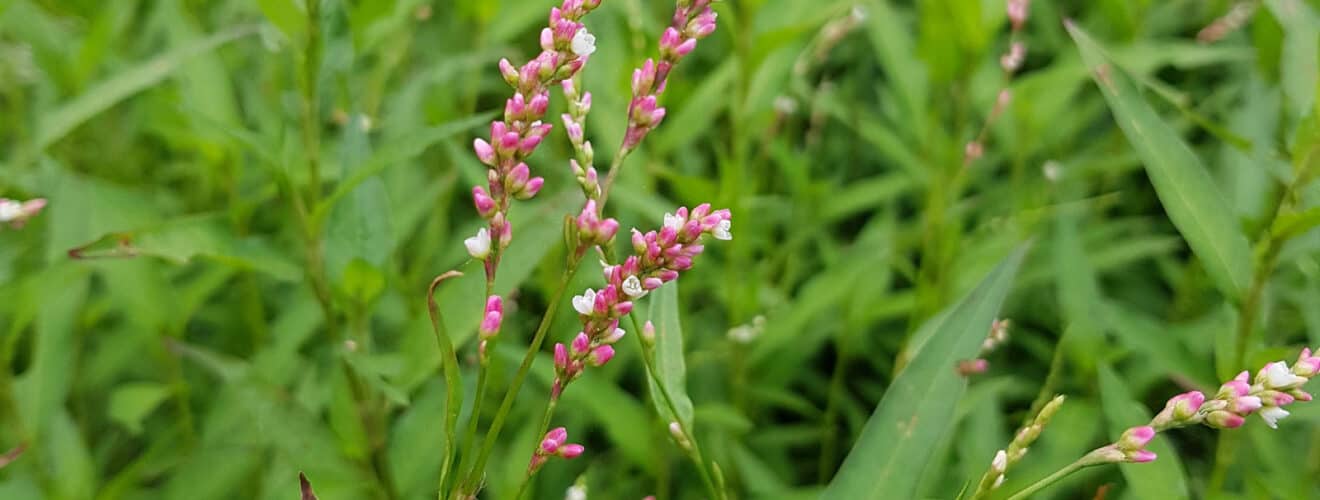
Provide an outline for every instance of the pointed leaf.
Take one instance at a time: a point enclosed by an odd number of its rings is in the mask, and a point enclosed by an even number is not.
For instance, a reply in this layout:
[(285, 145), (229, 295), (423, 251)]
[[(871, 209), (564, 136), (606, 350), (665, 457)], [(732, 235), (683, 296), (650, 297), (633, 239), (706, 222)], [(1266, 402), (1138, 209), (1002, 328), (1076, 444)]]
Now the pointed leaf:
[(1161, 202), (1170, 218), (1221, 291), (1230, 298), (1240, 299), (1250, 280), (1251, 270), (1251, 255), (1247, 239), (1238, 225), (1231, 208), (1200, 160), (1173, 128), (1166, 124), (1142, 97), (1126, 75), (1116, 67), (1108, 63), (1101, 47), (1076, 25), (1069, 23), (1068, 29), (1123, 132), (1140, 158)]
[(958, 400), (965, 387), (965, 379), (955, 372), (956, 362), (975, 356), (1003, 302), (1026, 252), (1025, 246), (1015, 251), (995, 268), (981, 283), (950, 310), (932, 319), (934, 334), (927, 340), (886, 392), (839, 471), (822, 496), (823, 500), (913, 498), (923, 471), (936, 450), (934, 446), (950, 429), (954, 421)]
[(660, 384), (669, 396), (678, 414), (674, 415), (658, 390), (651, 390), (652, 397), (660, 415), (673, 418), (682, 423), (685, 428), (691, 428), (694, 410), (692, 402), (686, 391), (686, 368), (683, 353), (683, 335), (679, 315), (677, 290), (678, 283), (674, 282), (655, 290), (652, 294), (649, 320), (654, 324), (656, 337), (655, 362), (658, 380), (651, 380), (653, 384)]

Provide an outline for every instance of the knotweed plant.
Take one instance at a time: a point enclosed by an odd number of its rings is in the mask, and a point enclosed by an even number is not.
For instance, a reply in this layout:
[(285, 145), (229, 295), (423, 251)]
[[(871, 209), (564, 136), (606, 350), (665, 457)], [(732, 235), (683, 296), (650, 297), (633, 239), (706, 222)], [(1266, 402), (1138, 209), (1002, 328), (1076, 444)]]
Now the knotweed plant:
[[(659, 57), (645, 60), (632, 74), (632, 95), (626, 110), (626, 130), (603, 182), (595, 166), (595, 151), (586, 134), (586, 119), (592, 108), (591, 92), (584, 90), (580, 73), (596, 49), (595, 39), (585, 22), (587, 15), (599, 7), (602, 0), (566, 0), (550, 11), (548, 25), (541, 31), (539, 55), (519, 66), (506, 59), (499, 60), (499, 71), (514, 93), (506, 100), (503, 116), (490, 124), (489, 136), (473, 140), (474, 155), (487, 167), (487, 183), (471, 188), (473, 205), (485, 224), (463, 243), (472, 258), (483, 262), (486, 286), (476, 350), (479, 363), (469, 426), (461, 439), (455, 430), (461, 399), (456, 350), (443, 330), (434, 296), (435, 286), (457, 272), (444, 273), (432, 284), (430, 304), (444, 359), (450, 406), (446, 420), (446, 444), (439, 487), (441, 498), (474, 499), (486, 483), (486, 464), (502, 431), (512, 405), (548, 335), (551, 323), (582, 260), (595, 253), (604, 267), (603, 284), (583, 290), (569, 301), (579, 320), (580, 330), (552, 348), (554, 379), (536, 435), (543, 436), (528, 453), (529, 461), (517, 496), (525, 494), (534, 476), (556, 458), (572, 459), (588, 452), (582, 445), (569, 442), (570, 430), (564, 427), (549, 428), (562, 395), (575, 380), (610, 362), (627, 331), (624, 320), (638, 333), (644, 362), (652, 376), (654, 328), (648, 321), (643, 327), (632, 314), (635, 302), (691, 270), (706, 241), (731, 239), (731, 211), (704, 204), (664, 214), (662, 227), (646, 231), (631, 229), (632, 254), (617, 260), (614, 246), (621, 224), (604, 214), (609, 193), (626, 159), (667, 116), (661, 100), (673, 68), (717, 27), (711, 0), (678, 0), (670, 23), (659, 36)], [(547, 181), (533, 172), (531, 157), (555, 126), (546, 116), (555, 89), (559, 88), (568, 108), (560, 120), (575, 155), (567, 162), (584, 197), (581, 210), (564, 218), (568, 257), (553, 295), (489, 426), (483, 432), (478, 425), (489, 387), (490, 357), (499, 338), (504, 316), (504, 298), (494, 293), (495, 278), (508, 248), (516, 242), (510, 215), (517, 201), (535, 198)], [(692, 430), (677, 423), (670, 427), (677, 443), (693, 459), (712, 497), (725, 498), (723, 481), (712, 462), (707, 462), (692, 438)], [(454, 445), (464, 439), (469, 445), (460, 452)]]

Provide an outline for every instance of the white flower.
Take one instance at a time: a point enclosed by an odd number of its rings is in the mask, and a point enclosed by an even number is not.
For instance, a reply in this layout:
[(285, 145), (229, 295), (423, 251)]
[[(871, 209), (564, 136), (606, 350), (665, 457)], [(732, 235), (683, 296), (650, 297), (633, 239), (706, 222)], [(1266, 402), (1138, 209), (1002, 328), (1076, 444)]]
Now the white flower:
[(579, 56), (588, 56), (596, 51), (595, 43), (596, 39), (594, 35), (590, 34), (585, 27), (579, 29), (574, 35), (571, 41), (571, 49), (573, 53)]
[(488, 229), (483, 227), (479, 229), (475, 236), (465, 239), (464, 242), (468, 252), (472, 257), (480, 260), (484, 260), (489, 256), (491, 248), (491, 239)]
[(622, 284), (622, 288), (626, 295), (635, 299), (644, 296), (648, 293), (642, 286), (640, 279), (633, 275), (626, 278)]
[(581, 485), (575, 485), (568, 488), (566, 492), (565, 500), (587, 500), (587, 491), (585, 486)]
[(1005, 451), (1001, 449), (996, 452), (991, 465), (993, 470), (1003, 472), (1007, 467), (1007, 456)]
[(990, 489), (996, 489), (1000, 487), (1005, 480), (1005, 476), (1001, 473), (995, 480)]
[(759, 332), (756, 328), (746, 325), (739, 325), (729, 330), (727, 336), (732, 340), (741, 344), (750, 344), (758, 336)]
[(592, 289), (588, 287), (582, 295), (573, 297), (572, 302), (574, 309), (582, 315), (589, 315), (593, 312), (596, 299), (596, 292)]
[(1280, 361), (1268, 364), (1265, 371), (1265, 385), (1270, 388), (1277, 389), (1284, 389), (1298, 386), (1306, 382), (1307, 379), (1296, 375), (1291, 372), (1287, 366), (1286, 362)]
[(1291, 414), (1287, 411), (1277, 406), (1263, 408), (1259, 413), (1260, 415), (1267, 425), (1272, 428), (1277, 428), (1277, 422)]
[(15, 220), (23, 215), (23, 210), (22, 203), (15, 200), (4, 199), (0, 199), (0, 222), (7, 222)]
[(681, 230), (684, 222), (681, 218), (673, 214), (667, 213), (663, 215), (663, 227), (670, 228), (677, 230)]
[(731, 229), (731, 220), (726, 219), (720, 221), (716, 227), (712, 229), (711, 233), (716, 239), (723, 240), (732, 240)]

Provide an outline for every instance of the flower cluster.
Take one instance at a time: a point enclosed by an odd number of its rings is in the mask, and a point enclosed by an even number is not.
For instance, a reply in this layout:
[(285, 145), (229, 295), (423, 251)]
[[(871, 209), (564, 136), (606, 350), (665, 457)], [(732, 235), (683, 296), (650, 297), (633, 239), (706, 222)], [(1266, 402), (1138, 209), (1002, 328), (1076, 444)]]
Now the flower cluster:
[[(1010, 43), (1006, 52), (1002, 54), (999, 61), (1006, 77), (1011, 80), (1021, 67), (1026, 57), (1026, 46), (1021, 40), (1021, 34), (1027, 20), (1030, 0), (1006, 0), (1006, 13), (1011, 25)], [(999, 91), (990, 114), (977, 137), (964, 146), (964, 164), (970, 164), (980, 158), (984, 153), (984, 140), (990, 126), (1005, 110), (1013, 98), (1011, 91), (1006, 87)]]
[(46, 206), (47, 202), (44, 198), (38, 198), (25, 201), (21, 201), (4, 198), (0, 198), (0, 224), (7, 223), (12, 227), (17, 228), (22, 227), (31, 218), (35, 216)]
[(1222, 429), (1241, 427), (1252, 413), (1259, 414), (1268, 427), (1277, 428), (1279, 420), (1290, 415), (1283, 407), (1297, 401), (1310, 401), (1312, 396), (1300, 388), (1310, 379), (1320, 373), (1320, 356), (1313, 356), (1312, 350), (1308, 348), (1302, 351), (1296, 363), (1290, 369), (1285, 361), (1270, 362), (1259, 370), (1253, 380), (1245, 370), (1221, 386), (1212, 399), (1197, 390), (1170, 397), (1163, 410), (1147, 425), (1128, 429), (1117, 442), (1095, 450), (1084, 458), (1087, 464), (1153, 461), (1157, 456), (1143, 447), (1159, 432), (1174, 428), (1200, 424)]
[(565, 459), (572, 459), (582, 454), (585, 449), (581, 444), (566, 444), (568, 435), (565, 427), (559, 427), (549, 431), (534, 452), (529, 465), (529, 471), (533, 473), (538, 470), (552, 457), (561, 457)]
[(600, 5), (600, 0), (564, 0), (560, 7), (551, 9), (549, 24), (541, 33), (542, 53), (519, 68), (506, 59), (500, 61), (499, 66), (505, 80), (516, 91), (506, 102), (503, 119), (492, 122), (489, 141), (481, 138), (474, 140), (474, 150), (479, 160), (488, 167), (488, 187), (476, 186), (472, 191), (474, 206), (489, 225), (466, 242), (470, 254), (475, 258), (485, 260), (488, 279), (493, 279), (500, 252), (508, 246), (512, 237), (512, 229), (507, 217), (510, 198), (527, 199), (534, 197), (544, 185), (543, 177), (532, 177), (530, 169), (524, 161), (538, 147), (553, 126), (542, 121), (549, 105), (549, 89), (577, 74), (595, 48), (595, 40), (579, 20)]
[(1289, 412), (1283, 408), (1297, 400), (1310, 401), (1312, 396), (1300, 388), (1310, 379), (1320, 373), (1320, 356), (1313, 356), (1312, 350), (1308, 348), (1303, 350), (1291, 370), (1285, 361), (1271, 362), (1258, 371), (1253, 380), (1246, 370), (1222, 385), (1213, 398), (1207, 398), (1203, 393), (1196, 391), (1180, 394), (1170, 399), (1151, 424), (1160, 430), (1202, 423), (1215, 428), (1235, 428), (1244, 424), (1247, 416), (1257, 412), (1270, 428), (1276, 428), (1279, 420), (1288, 416)]
[[(634, 229), (632, 240), (636, 254), (628, 257), (620, 265), (605, 265), (603, 271), (606, 285), (598, 291), (589, 288), (581, 295), (575, 296), (571, 302), (584, 326), (569, 346), (555, 344), (555, 361), (556, 379), (553, 385), (553, 397), (557, 397), (571, 381), (581, 375), (586, 366), (602, 366), (614, 356), (612, 345), (625, 335), (619, 324), (620, 320), (633, 310), (633, 301), (679, 276), (680, 272), (691, 268), (695, 257), (703, 252), (702, 237), (708, 234), (717, 239), (731, 239), (731, 215), (728, 209), (712, 210), (710, 204), (701, 204), (690, 211), (685, 207), (679, 208), (675, 214), (665, 214), (663, 228), (643, 234)], [(589, 200), (578, 222), (580, 234), (592, 235), (599, 240), (604, 234), (587, 231), (594, 224), (606, 225), (605, 231), (611, 239), (618, 225), (611, 219), (601, 221), (592, 218), (596, 209), (594, 200)]]
[(658, 106), (658, 97), (665, 89), (668, 75), (675, 63), (694, 50), (699, 40), (711, 34), (716, 28), (716, 13), (709, 7), (713, 0), (679, 0), (671, 24), (663, 33), (659, 42), (659, 61), (647, 59), (642, 66), (634, 71), (632, 79), (632, 98), (628, 110), (628, 126), (623, 146), (626, 151), (636, 147), (646, 135), (662, 121), (666, 112), (664, 108)]

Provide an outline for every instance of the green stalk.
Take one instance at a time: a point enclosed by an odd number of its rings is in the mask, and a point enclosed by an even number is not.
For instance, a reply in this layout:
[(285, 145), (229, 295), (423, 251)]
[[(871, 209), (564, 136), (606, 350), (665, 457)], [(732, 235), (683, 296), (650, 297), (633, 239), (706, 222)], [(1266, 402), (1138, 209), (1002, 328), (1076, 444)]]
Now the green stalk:
[(559, 284), (551, 296), (547, 310), (539, 324), (522, 362), (519, 367), (489, 428), (476, 461), (466, 478), (459, 485), (456, 492), (460, 498), (475, 493), (483, 470), (515, 399), (544, 341), (549, 328), (558, 310), (558, 305), (561, 301), (581, 260), (580, 255), (570, 261), (562, 276)]
[(457, 355), (444, 323), (438, 306), (434, 297), (437, 286), (445, 279), (462, 275), (457, 271), (450, 271), (435, 278), (428, 289), (428, 309), (434, 333), (441, 352), (446, 389), (445, 434), (446, 438), (443, 449), (443, 456), (438, 491), (438, 500), (445, 500), (446, 483), (450, 473), (456, 448), (456, 429), (462, 403), (462, 390)]
[(1033, 494), (1053, 484), (1067, 476), (1085, 467), (1090, 464), (1084, 463), (1085, 457), (1064, 467), (1009, 497), (1008, 500), (1024, 500), (1028, 498)]
[[(722, 476), (716, 471), (713, 462), (708, 463), (701, 452), (695, 433), (687, 424), (677, 417), (679, 413), (677, 407), (666, 386), (661, 381), (649, 348), (645, 344), (640, 334), (642, 330), (635, 315), (630, 315), (642, 354), (642, 358), (648, 375), (656, 388), (670, 413), (675, 416), (676, 422), (691, 445), (689, 452), (689, 458), (694, 462), (704, 484), (712, 497), (721, 500), (727, 500), (728, 496), (723, 486)], [(712, 481), (712, 476), (718, 479)]]
[[(539, 431), (534, 434), (539, 440), (548, 433), (549, 426), (558, 403), (559, 398), (552, 394), (551, 398), (547, 401), (547, 405), (543, 412)], [(535, 473), (529, 468), (525, 474), (520, 485), (517, 493), (513, 499), (520, 500), (525, 494), (531, 483), (531, 480)], [(536, 447), (541, 446), (538, 440)]]

